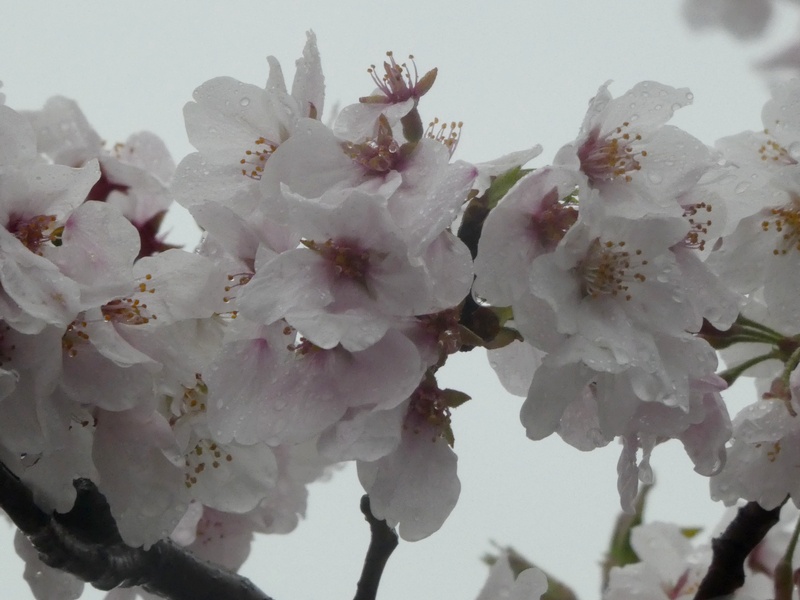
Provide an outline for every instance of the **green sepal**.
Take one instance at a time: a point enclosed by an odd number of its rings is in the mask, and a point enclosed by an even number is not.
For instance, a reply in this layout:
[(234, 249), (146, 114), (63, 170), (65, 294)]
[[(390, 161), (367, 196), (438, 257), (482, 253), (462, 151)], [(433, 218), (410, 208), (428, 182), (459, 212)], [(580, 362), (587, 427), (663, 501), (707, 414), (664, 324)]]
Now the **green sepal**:
[(704, 530), (702, 527), (685, 527), (680, 529), (681, 534), (688, 539), (692, 539)]
[(495, 337), (484, 344), (485, 349), (498, 349), (509, 345), (515, 341), (522, 341), (523, 339), (520, 333), (516, 329), (505, 327), (501, 327)]
[(463, 404), (471, 399), (471, 396), (458, 390), (448, 388), (441, 391), (446, 404), (449, 408), (455, 408)]
[(532, 169), (524, 169), (519, 166), (511, 169), (495, 177), (484, 194), (486, 206), (491, 211), (513, 186), (524, 176), (532, 171)]

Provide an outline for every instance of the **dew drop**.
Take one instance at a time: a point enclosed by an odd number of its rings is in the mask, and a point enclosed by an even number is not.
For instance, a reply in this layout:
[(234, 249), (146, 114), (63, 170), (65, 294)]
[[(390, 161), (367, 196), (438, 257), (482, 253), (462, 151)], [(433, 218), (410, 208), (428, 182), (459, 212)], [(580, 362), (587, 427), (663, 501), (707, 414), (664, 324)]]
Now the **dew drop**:
[(648, 175), (648, 180), (652, 183), (657, 185), (661, 183), (663, 180), (663, 178), (661, 174), (654, 172), (650, 172)]
[(687, 100), (692, 101), (694, 97), (693, 93), (689, 92), (687, 92), (685, 96)]
[(245, 107), (249, 105), (250, 103), (250, 99), (247, 97), (242, 97), (239, 102), (239, 104), (243, 107)]
[(746, 181), (741, 181), (743, 182), (740, 182), (735, 186), (734, 191), (738, 194), (740, 194), (744, 192), (750, 188), (750, 183)]

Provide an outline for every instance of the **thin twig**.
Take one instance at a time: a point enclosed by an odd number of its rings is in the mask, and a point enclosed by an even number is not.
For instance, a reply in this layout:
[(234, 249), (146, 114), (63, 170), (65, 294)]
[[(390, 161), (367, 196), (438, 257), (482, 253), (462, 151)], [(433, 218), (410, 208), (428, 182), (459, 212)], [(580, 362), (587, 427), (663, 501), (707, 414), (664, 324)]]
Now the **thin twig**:
[(90, 480), (75, 480), (78, 495), (74, 507), (69, 513), (48, 515), (34, 503), (32, 492), (0, 461), (0, 506), (37, 549), (43, 562), (49, 566), (72, 574), (102, 590), (139, 585), (151, 592), (170, 600), (272, 600), (246, 578), (199, 559), (185, 549), (168, 540), (156, 542), (148, 551), (127, 546), (121, 539), (106, 499)]
[(398, 544), (398, 538), (393, 529), (389, 528), (385, 521), (376, 519), (371, 511), (369, 497), (365, 494), (361, 500), (361, 510), (370, 526), (371, 534), (371, 541), (365, 559), (362, 573), (357, 586), (357, 590), (354, 600), (375, 600), (382, 573), (389, 558)]
[(744, 562), (750, 553), (762, 540), (768, 532), (778, 521), (782, 505), (770, 510), (765, 510), (755, 502), (750, 502), (740, 508), (736, 516), (723, 533), (712, 541), (713, 557), (711, 565), (693, 600), (710, 600), (732, 594), (745, 583)]

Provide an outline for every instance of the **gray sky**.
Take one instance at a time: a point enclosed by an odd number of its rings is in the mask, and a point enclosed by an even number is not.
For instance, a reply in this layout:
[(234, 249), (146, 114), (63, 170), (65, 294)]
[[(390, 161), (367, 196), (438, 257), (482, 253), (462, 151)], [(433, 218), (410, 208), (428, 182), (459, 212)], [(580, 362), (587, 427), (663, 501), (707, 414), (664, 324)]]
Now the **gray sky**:
[[(290, 81), (308, 29), (316, 31), (327, 82), (326, 111), (339, 101), (343, 106), (372, 90), (366, 68), (393, 49), (398, 57), (413, 53), (421, 71), (439, 67), (438, 81), (420, 106), (424, 119), (462, 120), (464, 127), (456, 158), (478, 162), (541, 142), (546, 150), (533, 166), (545, 165), (562, 144), (574, 139), (589, 101), (601, 83), (612, 78), (615, 97), (643, 79), (692, 89), (695, 105), (681, 110), (674, 122), (706, 142), (747, 129), (761, 129), (760, 108), (769, 95), (764, 81), (749, 65), (794, 32), (796, 17), (790, 13), (768, 42), (743, 44), (720, 32), (693, 33), (682, 23), (679, 1), (643, 2), (639, 0), (480, 1), (476, 0), (405, 1), (309, 0), (248, 2), (85, 0), (79, 3), (3, 1), (0, 29), (1, 80), (8, 105), (16, 109), (38, 109), (51, 94), (75, 98), (102, 137), (112, 144), (143, 128), (162, 135), (177, 161), (192, 150), (185, 138), (181, 109), (195, 87), (213, 76), (226, 75), (261, 85), (267, 80), (266, 55), (278, 56)], [(461, 501), (441, 531), (422, 542), (401, 544), (391, 560), (381, 587), (380, 600), (474, 599), (487, 574), (479, 556), (491, 549), (490, 540), (511, 545), (573, 587), (586, 600), (599, 596), (599, 563), (618, 509), (615, 468), (620, 448), (615, 444), (591, 454), (579, 453), (556, 438), (535, 443), (527, 440), (517, 418), (521, 400), (503, 393), (483, 357), (476, 352), (447, 366), (444, 384), (467, 392), (475, 399), (455, 412), (453, 421), (462, 487)], [(258, 542), (243, 572), (277, 600), (352, 597), (368, 539), (368, 529), (357, 508), (362, 492), (350, 467), (327, 483), (312, 485), (308, 518), (294, 534)], [(708, 500), (707, 481), (695, 475), (678, 442), (656, 449), (653, 462), (658, 481), (647, 517), (712, 527), (724, 509)], [(10, 530), (0, 526), (0, 586), (6, 597), (23, 600), (31, 596), (21, 578), (22, 565), (14, 556)], [(83, 598), (103, 597), (92, 589)]]

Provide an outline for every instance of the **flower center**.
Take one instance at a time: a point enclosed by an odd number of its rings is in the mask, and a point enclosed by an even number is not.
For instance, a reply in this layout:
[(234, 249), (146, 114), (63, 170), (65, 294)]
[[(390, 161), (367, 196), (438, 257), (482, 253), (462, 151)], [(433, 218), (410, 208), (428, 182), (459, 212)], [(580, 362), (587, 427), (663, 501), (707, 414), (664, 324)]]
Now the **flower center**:
[(64, 227), (54, 227), (56, 220), (55, 215), (39, 215), (26, 219), (20, 217), (16, 218), (12, 217), (9, 222), (8, 229), (24, 246), (33, 252), (38, 255), (42, 254), (41, 246), (48, 242), (55, 246), (61, 246), (61, 237)]
[(263, 137), (259, 137), (254, 143), (256, 148), (247, 150), (244, 157), (240, 161), (242, 175), (255, 180), (260, 180), (267, 160), (277, 148), (278, 144), (272, 142)]
[(578, 218), (577, 192), (563, 199), (559, 198), (558, 191), (555, 187), (542, 198), (537, 212), (530, 217), (530, 227), (538, 243), (548, 252), (554, 250)]
[(635, 250), (632, 254), (624, 249), (626, 242), (601, 242), (598, 237), (592, 242), (586, 256), (577, 267), (577, 271), (582, 280), (581, 290), (584, 297), (596, 298), (606, 295), (614, 297), (623, 296), (626, 300), (630, 300), (629, 286), (630, 282), (645, 282), (646, 276), (635, 271), (637, 261), (639, 265), (646, 265), (648, 261), (635, 258), (642, 254), (642, 250)]
[(413, 55), (409, 56), (413, 70), (413, 74), (406, 63), (397, 64), (391, 51), (385, 53), (389, 60), (383, 62), (384, 73), (380, 76), (376, 65), (371, 65), (368, 72), (381, 94), (360, 98), (359, 101), (363, 103), (395, 104), (403, 102), (410, 98), (419, 98), (430, 90), (436, 78), (437, 72), (435, 68), (428, 72), (421, 78), (419, 78)]
[(346, 242), (335, 242), (330, 239), (321, 244), (314, 241), (302, 239), (301, 243), (310, 249), (318, 253), (332, 265), (335, 275), (356, 281), (362, 285), (366, 283), (366, 275), (369, 264), (369, 251), (363, 250)]
[(708, 229), (712, 224), (711, 219), (706, 218), (712, 211), (712, 205), (705, 202), (701, 202), (684, 206), (684, 210), (683, 215), (688, 221), (690, 228), (683, 242), (685, 247), (703, 251), (705, 247), (706, 241), (705, 237), (708, 233)]
[(445, 438), (452, 446), (451, 412), (445, 396), (435, 383), (431, 381), (423, 381), (413, 394), (405, 417), (404, 428), (409, 429), (416, 434), (420, 433), (425, 426), (434, 428), (435, 434), (431, 441), (435, 441), (440, 437)]
[(785, 255), (792, 250), (800, 250), (800, 196), (791, 193), (791, 201), (786, 206), (769, 210), (769, 217), (761, 223), (762, 230), (766, 232), (773, 229), (779, 236), (776, 247), (773, 251), (774, 256)]
[(632, 179), (631, 174), (642, 169), (638, 159), (647, 157), (647, 152), (643, 150), (639, 152), (635, 151), (632, 144), (641, 141), (641, 134), (631, 134), (627, 130), (631, 123), (626, 122), (601, 138), (599, 134), (599, 126), (593, 130), (584, 144), (579, 148), (578, 155), (582, 170), (593, 184), (609, 181), (620, 178), (629, 183)]
[(346, 155), (369, 171), (377, 173), (385, 173), (391, 170), (395, 170), (403, 158), (402, 147), (394, 138), (392, 130), (387, 118), (382, 113), (375, 124), (375, 137), (358, 144), (350, 142), (343, 143), (343, 149)]
[(798, 164), (796, 159), (792, 157), (789, 151), (773, 139), (767, 139), (759, 148), (758, 152), (762, 161), (785, 165), (793, 165)]
[[(148, 311), (148, 306), (138, 298), (130, 297), (124, 297), (109, 301), (108, 303), (101, 307), (101, 311), (106, 322), (112, 322), (130, 325), (137, 325), (149, 323), (152, 320), (156, 320), (157, 316)], [(137, 292), (144, 293), (155, 294), (155, 288), (148, 288), (147, 283), (152, 279), (152, 275), (146, 274), (144, 282), (140, 283)]]

